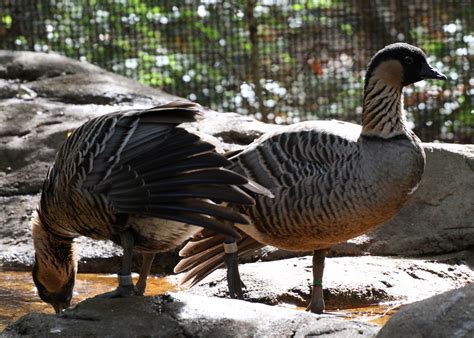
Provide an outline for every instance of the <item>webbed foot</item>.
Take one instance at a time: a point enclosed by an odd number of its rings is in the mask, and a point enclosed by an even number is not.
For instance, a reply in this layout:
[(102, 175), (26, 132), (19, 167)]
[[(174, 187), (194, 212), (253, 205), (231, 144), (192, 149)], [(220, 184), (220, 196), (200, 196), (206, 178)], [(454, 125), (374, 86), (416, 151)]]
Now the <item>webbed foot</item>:
[[(322, 291), (321, 293), (321, 297), (313, 297), (312, 295), (312, 298), (310, 302), (306, 308), (306, 311), (318, 314), (322, 314), (324, 311), (325, 306), (324, 301), (322, 297)], [(314, 289), (313, 292), (314, 294)]]

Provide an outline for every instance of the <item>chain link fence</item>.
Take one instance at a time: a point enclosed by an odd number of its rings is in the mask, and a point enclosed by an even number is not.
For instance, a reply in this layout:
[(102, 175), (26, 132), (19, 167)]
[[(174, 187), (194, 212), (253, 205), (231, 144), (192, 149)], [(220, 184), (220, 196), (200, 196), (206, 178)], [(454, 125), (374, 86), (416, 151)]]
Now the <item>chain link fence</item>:
[(311, 0), (232, 0), (173, 1), (169, 0), (144, 1), (136, 0), (0, 0), (0, 48), (14, 50), (29, 50), (60, 53), (73, 58), (91, 62), (104, 68), (222, 111), (233, 111), (252, 115), (262, 120), (279, 123), (290, 123), (308, 119), (338, 119), (360, 123), (363, 82), (367, 62), (377, 50), (392, 42), (405, 41), (420, 47), (429, 55), (430, 62), (448, 76), (447, 82), (422, 82), (405, 90), (405, 103), (410, 123), (422, 141), (474, 143), (474, 3), (470, 0), (459, 1), (423, 0)]

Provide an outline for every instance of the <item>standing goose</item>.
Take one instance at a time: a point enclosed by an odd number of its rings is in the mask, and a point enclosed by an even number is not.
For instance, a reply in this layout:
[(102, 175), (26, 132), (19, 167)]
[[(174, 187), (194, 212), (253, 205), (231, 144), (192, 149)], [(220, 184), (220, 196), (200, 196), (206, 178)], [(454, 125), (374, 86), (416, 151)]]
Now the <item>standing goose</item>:
[(267, 245), (293, 251), (303, 251), (314, 250), (313, 261), (313, 284), (311, 300), (307, 309), (316, 313), (323, 313), (322, 279), (326, 252), (332, 246), (362, 234), (387, 221), (398, 212), (419, 184), (424, 170), (425, 156), (419, 140), (407, 126), (402, 93), (404, 86), (426, 79), (447, 79), (444, 75), (429, 65), (424, 54), (420, 49), (405, 43), (397, 43), (388, 46), (377, 52), (368, 65), (364, 90), (362, 126), (336, 121), (310, 121), (287, 126), (265, 135), (251, 144), (240, 153), (230, 158), (232, 165), (228, 168), (252, 179), (269, 189), (275, 197), (256, 196), (256, 205), (240, 209), (250, 218), (251, 224), (235, 224), (242, 236), (237, 243), (231, 238), (205, 230), (196, 235), (179, 253), (183, 258), (175, 268), (175, 272), (187, 271), (182, 282), (191, 281), (192, 286), (223, 265), (224, 259), (228, 270), (228, 284), (231, 297), (242, 297), (236, 257)]
[[(33, 276), (40, 298), (54, 307), (55, 311), (59, 312), (70, 305), (77, 269), (74, 239), (81, 235), (99, 240), (110, 239), (122, 246), (124, 250), (118, 289), (103, 296), (109, 297), (143, 294), (147, 278), (155, 252), (166, 251), (178, 245), (202, 227), (237, 238), (238, 234), (227, 222), (247, 224), (247, 219), (237, 211), (214, 204), (208, 199), (248, 206), (253, 205), (255, 200), (236, 186), (251, 185), (246, 178), (223, 167), (231, 164), (225, 157), (215, 152), (213, 145), (176, 126), (180, 123), (194, 121), (200, 110), (200, 106), (188, 102), (179, 101), (149, 109), (121, 111), (97, 117), (84, 124), (72, 133), (60, 149), (43, 185), (40, 205), (31, 225), (35, 250), (35, 261)], [(132, 254), (133, 248), (143, 253), (143, 263), (138, 283), (134, 287), (131, 276)], [(252, 186), (254, 191), (259, 191), (257, 186)]]

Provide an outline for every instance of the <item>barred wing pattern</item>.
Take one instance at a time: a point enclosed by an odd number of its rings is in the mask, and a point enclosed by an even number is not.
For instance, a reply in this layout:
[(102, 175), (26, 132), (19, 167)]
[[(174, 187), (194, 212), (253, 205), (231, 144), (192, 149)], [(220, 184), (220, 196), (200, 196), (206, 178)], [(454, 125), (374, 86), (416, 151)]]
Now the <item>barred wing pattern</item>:
[[(289, 233), (289, 236), (299, 231), (302, 224), (314, 228), (315, 223), (301, 218), (304, 213), (303, 208), (309, 209), (304, 204), (317, 193), (314, 189), (320, 189), (315, 181), (323, 179), (357, 153), (357, 140), (360, 133), (360, 126), (338, 121), (320, 121), (316, 122), (305, 122), (282, 128), (272, 133), (266, 134), (247, 147), (245, 150), (231, 158), (232, 164), (231, 169), (248, 177), (268, 188), (275, 197), (255, 196), (256, 206), (244, 207), (245, 213), (249, 215), (252, 222), (251, 226), (264, 233), (272, 232), (272, 236)], [(215, 270), (224, 266), (223, 236), (208, 230), (204, 230), (195, 235), (179, 253), (183, 258), (174, 269), (175, 273), (186, 272), (181, 282), (184, 283), (190, 281), (191, 286), (198, 283)], [(241, 238), (237, 241), (239, 257), (243, 256), (265, 246), (249, 235), (239, 230)]]
[(199, 106), (184, 102), (174, 102), (170, 104), (146, 110), (131, 110), (105, 115), (89, 121), (74, 132), (60, 150), (45, 186), (44, 196), (49, 197), (42, 201), (42, 211), (60, 227), (67, 227), (66, 232), (98, 238), (109, 237), (114, 233), (121, 231), (120, 227), (126, 225), (122, 215), (138, 214), (202, 226), (236, 237), (236, 232), (224, 222), (238, 222), (247, 223), (247, 219), (238, 212), (214, 203), (209, 200), (246, 205), (253, 205), (253, 199), (236, 186), (248, 183), (247, 179), (223, 167), (231, 163), (213, 150), (214, 146), (181, 128), (176, 127), (178, 123), (193, 121), (199, 112)]
[(337, 121), (307, 121), (278, 129), (273, 132), (264, 135), (255, 141), (242, 152), (231, 158), (233, 164), (232, 169), (248, 173), (254, 180), (270, 189), (293, 186), (304, 177), (310, 177), (319, 175), (329, 170), (337, 160), (348, 153), (357, 149), (355, 143), (360, 133), (360, 127), (354, 124)]
[[(285, 236), (293, 236), (299, 231), (312, 230), (315, 224), (324, 223), (324, 219), (314, 219), (318, 214), (323, 218), (331, 217), (325, 213), (331, 213), (331, 206), (323, 200), (315, 204), (315, 199), (321, 199), (332, 198), (331, 194), (338, 191), (330, 191), (336, 182), (343, 180), (349, 181), (349, 177), (336, 177), (345, 173), (351, 174), (350, 167), (351, 163), (356, 164), (355, 158), (358, 154), (357, 140), (360, 133), (360, 127), (354, 124), (335, 121), (309, 121), (283, 128), (256, 141), (245, 151), (230, 159), (234, 162), (230, 169), (252, 179), (266, 187), (272, 192), (275, 198), (271, 199), (264, 196), (256, 196), (256, 205), (244, 209), (252, 220), (252, 224), (259, 232)], [(314, 210), (314, 205), (322, 204), (321, 210)], [(343, 167), (349, 167), (345, 171)]]

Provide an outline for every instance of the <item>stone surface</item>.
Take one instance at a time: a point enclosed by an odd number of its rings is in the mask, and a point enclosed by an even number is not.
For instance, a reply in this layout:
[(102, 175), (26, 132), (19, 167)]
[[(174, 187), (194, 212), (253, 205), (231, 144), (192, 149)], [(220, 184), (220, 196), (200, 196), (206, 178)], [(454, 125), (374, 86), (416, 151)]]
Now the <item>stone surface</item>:
[[(224, 144), (228, 144), (232, 147), (236, 146), (246, 146), (265, 133), (272, 131), (281, 127), (273, 124), (268, 124), (258, 121), (253, 118), (233, 113), (224, 113), (207, 110), (204, 115), (204, 119), (194, 123), (190, 123), (189, 126), (194, 128), (201, 133), (212, 135), (220, 139)], [(188, 127), (188, 124), (183, 125)]]
[(0, 77), (6, 79), (11, 79), (29, 81), (33, 81), (37, 79), (49, 78), (64, 75), (83, 73), (88, 73), (92, 74), (104, 71), (100, 68), (88, 63), (76, 61), (57, 54), (49, 54), (33, 52), (23, 52), (0, 50)]
[(303, 337), (309, 335), (324, 337), (374, 337), (380, 328), (372, 324), (346, 320), (330, 315), (315, 315), (302, 311), (280, 308), (234, 300), (210, 298), (180, 294), (172, 294), (155, 297), (137, 297), (126, 299), (89, 299), (79, 304), (73, 309), (65, 312), (60, 316), (41, 314), (28, 314), (4, 330), (1, 337), (14, 337), (27, 335), (44, 336), (62, 336), (125, 337), (151, 336), (174, 337), (261, 337), (280, 336)]
[(474, 337), (474, 283), (461, 288), (450, 291), (425, 300), (408, 305), (397, 312), (382, 329), (377, 336), (378, 338), (401, 337), (430, 337), (434, 338), (449, 337), (455, 338), (466, 337)]
[[(463, 286), (474, 281), (474, 272), (465, 265), (454, 265), (425, 260), (364, 256), (362, 257), (339, 257), (326, 259), (324, 278), (324, 294), (327, 308), (332, 309), (365, 306), (389, 301), (399, 303), (408, 303), (427, 298), (442, 292)], [(277, 261), (241, 264), (239, 268), (242, 280), (246, 287), (244, 291), (244, 300), (274, 305), (281, 304), (290, 304), (302, 307), (306, 306), (310, 298), (310, 289), (312, 282), (312, 260), (310, 256)], [(226, 275), (224, 268), (214, 272), (200, 283), (186, 291), (187, 293), (208, 296), (228, 297)]]

